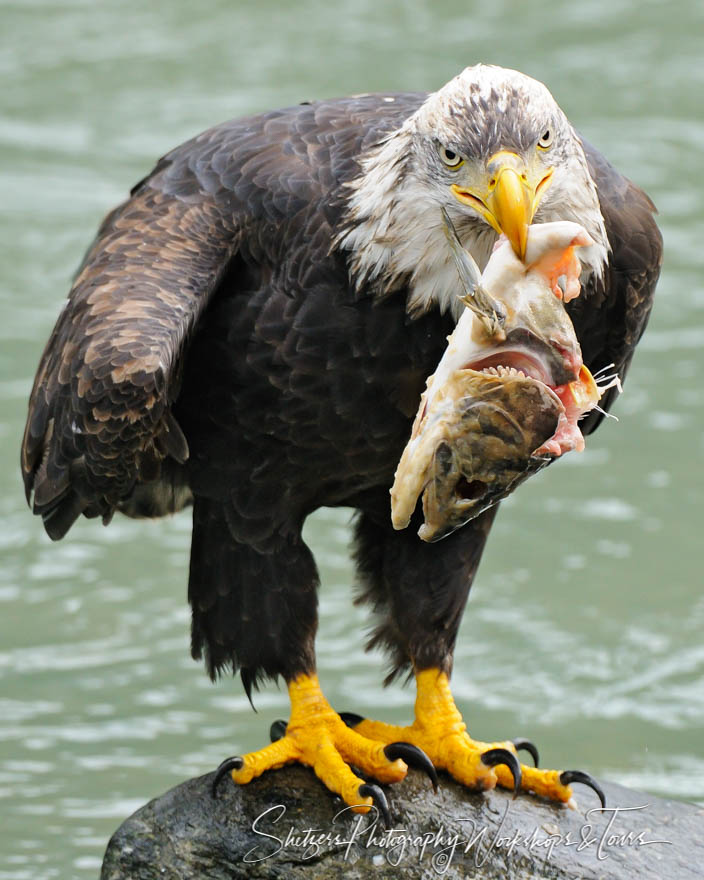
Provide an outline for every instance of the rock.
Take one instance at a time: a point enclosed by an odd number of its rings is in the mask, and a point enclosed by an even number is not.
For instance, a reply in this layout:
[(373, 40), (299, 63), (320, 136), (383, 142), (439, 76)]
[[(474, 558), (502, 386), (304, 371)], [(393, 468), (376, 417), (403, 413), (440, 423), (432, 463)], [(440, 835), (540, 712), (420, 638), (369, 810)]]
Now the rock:
[(523, 794), (513, 800), (509, 792), (495, 791), (482, 795), (470, 793), (442, 774), (439, 794), (434, 795), (427, 778), (412, 770), (402, 784), (386, 788), (391, 807), (393, 830), (384, 831), (382, 819), (351, 813), (305, 768), (292, 766), (266, 775), (241, 788), (224, 778), (215, 801), (210, 794), (211, 774), (185, 782), (147, 804), (122, 824), (108, 844), (100, 880), (196, 880), (233, 880), (237, 878), (326, 878), (356, 878), (432, 880), (435, 876), (459, 880), (556, 878), (621, 880), (627, 878), (666, 878), (670, 880), (700, 880), (704, 864), (704, 809), (685, 803), (669, 801), (612, 784), (604, 784), (608, 810), (601, 814), (595, 794), (577, 784), (574, 789), (581, 813)]

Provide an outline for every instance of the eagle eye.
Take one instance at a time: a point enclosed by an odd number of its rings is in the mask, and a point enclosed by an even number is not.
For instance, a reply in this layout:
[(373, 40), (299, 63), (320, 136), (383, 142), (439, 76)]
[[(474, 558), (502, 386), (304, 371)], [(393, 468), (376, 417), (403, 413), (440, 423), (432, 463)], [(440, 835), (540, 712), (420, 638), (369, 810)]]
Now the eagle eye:
[(444, 164), (449, 168), (456, 169), (462, 165), (464, 161), (463, 157), (460, 154), (449, 148), (439, 145), (439, 154)]
[(544, 149), (548, 149), (552, 145), (554, 137), (552, 129), (547, 128), (538, 140), (537, 144), (539, 148)]

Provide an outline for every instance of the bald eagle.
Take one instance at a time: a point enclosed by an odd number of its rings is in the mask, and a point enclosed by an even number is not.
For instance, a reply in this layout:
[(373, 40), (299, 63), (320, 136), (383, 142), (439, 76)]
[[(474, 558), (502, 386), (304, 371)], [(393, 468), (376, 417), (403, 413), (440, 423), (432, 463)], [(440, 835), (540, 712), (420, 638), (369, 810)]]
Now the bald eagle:
[[(368, 94), (295, 106), (220, 124), (169, 152), (104, 221), (82, 264), (40, 362), (29, 405), (21, 462), (27, 497), (52, 540), (62, 538), (78, 517), (157, 516), (194, 506), (188, 595), (192, 611), (192, 655), (203, 660), (212, 679), (225, 670), (239, 671), (247, 695), (263, 678), (283, 677), (290, 691), (291, 718), (261, 751), (229, 759), (220, 768), (239, 784), (291, 760), (310, 765), (329, 788), (363, 813), (375, 802), (386, 810), (384, 792), (377, 784), (401, 781), (409, 763), (442, 768), (472, 789), (516, 786), (566, 803), (574, 780), (599, 786), (581, 771), (552, 771), (519, 764), (513, 742), (481, 743), (470, 738), (449, 688), (457, 630), (497, 507), (487, 510), (438, 544), (423, 544), (412, 529), (396, 532), (389, 521), (389, 488), (425, 383), (461, 310), (461, 284), (442, 226), (444, 209), (464, 246), (483, 268), (500, 233), (523, 255), (529, 223), (576, 220), (594, 241), (583, 256), (583, 293), (567, 307), (591, 372), (610, 366), (623, 379), (650, 312), (661, 260), (661, 241), (651, 200), (578, 135), (545, 86), (515, 71), (480, 65), (468, 68), (434, 94)], [(404, 728), (334, 712), (318, 685), (314, 648), (319, 573), (300, 532), (307, 516), (321, 506), (356, 508), (355, 559), (363, 592), (377, 620), (370, 643), (390, 655), (389, 681), (404, 671), (416, 676), (415, 721)], [(593, 412), (581, 423), (584, 434), (594, 430), (604, 413)], [(606, 411), (618, 392), (613, 386), (601, 402)]]

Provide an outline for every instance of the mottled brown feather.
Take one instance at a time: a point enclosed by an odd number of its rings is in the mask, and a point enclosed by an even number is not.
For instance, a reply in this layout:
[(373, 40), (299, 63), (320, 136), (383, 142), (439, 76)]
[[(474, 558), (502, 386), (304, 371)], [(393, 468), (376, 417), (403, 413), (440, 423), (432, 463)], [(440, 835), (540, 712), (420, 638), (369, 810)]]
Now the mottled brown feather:
[[(193, 204), (176, 199), (147, 184), (109, 218), (85, 259), (43, 355), (30, 400), (30, 413), (23, 443), (22, 466), (28, 494), (34, 488), (34, 510), (42, 514), (51, 537), (61, 537), (72, 522), (59, 514), (70, 492), (79, 493), (88, 515), (106, 515), (126, 497), (139, 478), (143, 462), (162, 457), (169, 444), (169, 407), (179, 391), (173, 372), (187, 339), (237, 244), (237, 230), (216, 204), (205, 199)], [(72, 517), (77, 502), (73, 498), (69, 503)]]

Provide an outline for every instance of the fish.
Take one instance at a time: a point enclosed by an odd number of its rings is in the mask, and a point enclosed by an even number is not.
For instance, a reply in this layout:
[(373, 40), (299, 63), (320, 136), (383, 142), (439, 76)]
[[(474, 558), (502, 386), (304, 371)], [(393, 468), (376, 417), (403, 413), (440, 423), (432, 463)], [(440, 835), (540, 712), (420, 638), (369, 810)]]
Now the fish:
[(595, 406), (603, 392), (583, 362), (579, 343), (564, 304), (580, 294), (578, 248), (591, 246), (592, 240), (582, 226), (566, 221), (529, 226), (525, 258), (521, 262), (508, 241), (499, 240), (483, 272), (461, 245), (448, 215), (443, 216), (448, 239), (465, 292), (463, 312), (433, 375), (428, 378), (409, 439), (400, 459), (391, 490), (391, 519), (395, 530), (408, 527), (421, 494), (424, 520), (417, 534), (423, 541), (438, 541), (512, 493), (516, 487), (562, 454), (585, 447), (577, 421)]

